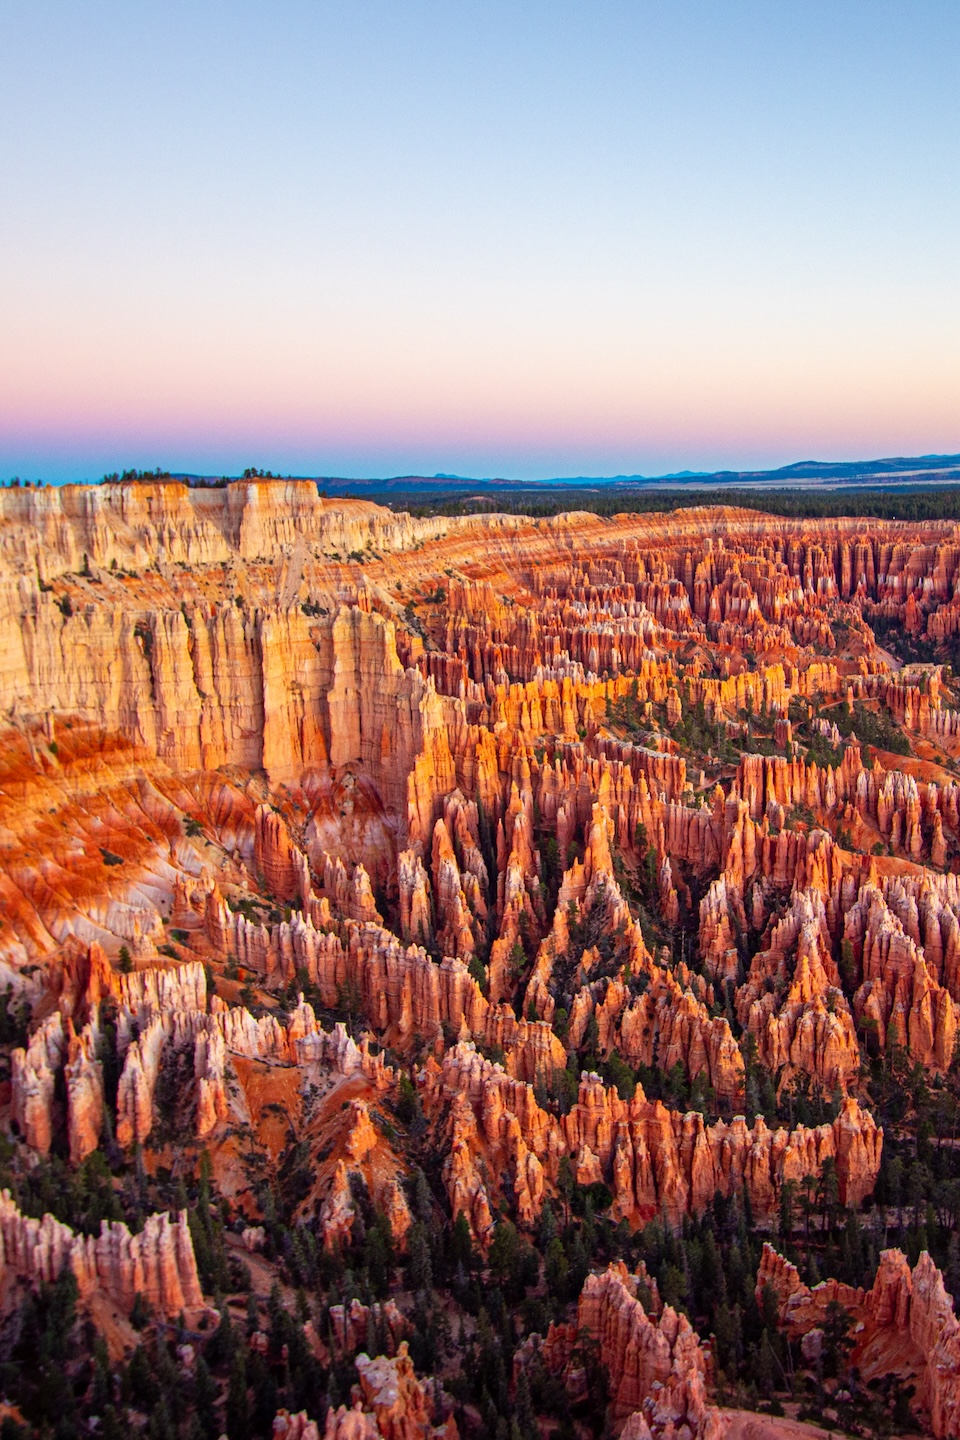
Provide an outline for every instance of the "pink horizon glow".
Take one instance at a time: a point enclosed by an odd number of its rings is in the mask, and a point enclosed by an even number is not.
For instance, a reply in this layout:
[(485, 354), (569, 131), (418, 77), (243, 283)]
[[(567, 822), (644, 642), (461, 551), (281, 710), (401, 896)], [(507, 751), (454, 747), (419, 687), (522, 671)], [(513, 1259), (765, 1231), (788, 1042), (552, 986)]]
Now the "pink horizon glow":
[(960, 8), (811, 2), (807, 7), (601, 2), (598, 7), (490, 4), (476, 11), (419, 0), (406, 7), (241, 7), (228, 26), (216, 7), (135, 7), (99, 0), (84, 15), (23, 6), (5, 33), (4, 224), (0, 229), (0, 474), (63, 479), (152, 464), (217, 473), (253, 462), (286, 472), (357, 475), (447, 471), (521, 478), (772, 466), (803, 458), (842, 459), (960, 451), (960, 289), (956, 261), (960, 192), (955, 182), (960, 103), (951, 61), (960, 40)]

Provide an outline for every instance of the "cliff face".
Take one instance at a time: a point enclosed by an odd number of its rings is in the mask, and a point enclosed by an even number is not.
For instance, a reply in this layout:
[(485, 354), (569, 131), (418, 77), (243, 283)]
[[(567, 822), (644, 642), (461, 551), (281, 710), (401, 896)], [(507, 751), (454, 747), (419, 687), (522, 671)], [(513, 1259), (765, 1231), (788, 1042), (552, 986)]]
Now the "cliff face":
[(128, 1314), (138, 1293), (158, 1315), (174, 1319), (182, 1310), (202, 1306), (203, 1302), (186, 1215), (151, 1214), (140, 1234), (132, 1235), (125, 1224), (103, 1222), (99, 1238), (79, 1236), (48, 1213), (40, 1221), (22, 1215), (6, 1190), (0, 1194), (0, 1232), (3, 1268), (33, 1285), (54, 1282), (66, 1266), (74, 1272), (81, 1298), (88, 1301), (99, 1290)]
[(417, 674), (406, 676), (395, 656), (392, 620), (344, 606), (331, 624), (318, 623), (299, 609), (280, 610), (274, 605), (249, 612), (230, 603), (138, 612), (117, 596), (114, 609), (78, 609), (67, 619), (47, 596), (29, 621), (28, 641), (8, 692), (26, 710), (74, 715), (130, 739), (180, 772), (234, 765), (250, 770), (265, 769), (273, 785), (293, 782), (314, 766), (360, 764), (374, 777), (388, 803), (398, 809), (406, 797), (405, 776), (423, 742), (422, 706), (429, 687)]
[(519, 1218), (529, 1225), (538, 1215), (546, 1194), (555, 1186), (562, 1157), (571, 1158), (580, 1183), (606, 1182), (614, 1194), (614, 1213), (638, 1225), (662, 1212), (676, 1222), (685, 1214), (702, 1212), (715, 1196), (748, 1193), (755, 1216), (767, 1221), (775, 1214), (783, 1182), (819, 1174), (827, 1156), (835, 1161), (842, 1203), (856, 1206), (871, 1191), (879, 1169), (882, 1137), (871, 1116), (850, 1099), (833, 1125), (772, 1131), (759, 1118), (751, 1130), (742, 1117), (708, 1126), (697, 1111), (682, 1115), (638, 1094), (624, 1102), (595, 1075), (581, 1075), (577, 1103), (559, 1120), (537, 1104), (532, 1086), (508, 1077), (502, 1067), (483, 1059), (467, 1041), (446, 1053), (442, 1068), (428, 1068), (424, 1103), (438, 1118), (449, 1116), (450, 1154), (445, 1175), (454, 1216), (464, 1212), (481, 1240), (489, 1234), (492, 1203), (497, 1193), (480, 1175), (510, 1177)]
[(612, 1421), (617, 1432), (636, 1440), (668, 1440), (673, 1435), (686, 1434), (693, 1440), (722, 1440), (729, 1424), (721, 1412), (706, 1400), (712, 1360), (685, 1318), (666, 1305), (656, 1320), (649, 1318), (636, 1295), (637, 1281), (619, 1261), (602, 1274), (589, 1276), (580, 1295), (575, 1325), (553, 1326), (544, 1341), (535, 1336), (524, 1346), (522, 1366), (539, 1353), (549, 1369), (563, 1372), (568, 1390), (576, 1397), (577, 1386), (582, 1383), (582, 1346), (592, 1343), (598, 1346), (599, 1359), (608, 1377)]
[[(329, 559), (345, 559), (350, 552), (402, 552), (458, 532), (467, 536), (491, 524), (472, 516), (460, 521), (441, 517), (425, 520), (394, 514), (364, 501), (323, 501), (312, 481), (248, 481), (213, 490), (193, 490), (182, 484), (123, 483), (4, 491), (0, 499), (0, 555), (13, 572), (38, 573), (46, 581), (64, 573), (80, 572), (85, 554), (91, 567), (145, 570), (157, 565), (219, 565), (284, 557), (298, 544)], [(521, 527), (523, 523), (504, 515), (491, 523), (505, 532)]]
[(901, 1250), (883, 1250), (873, 1286), (865, 1291), (829, 1279), (811, 1289), (802, 1283), (795, 1268), (767, 1244), (764, 1249), (756, 1284), (758, 1301), (768, 1286), (775, 1294), (780, 1324), (794, 1338), (822, 1332), (831, 1304), (839, 1304), (853, 1318), (855, 1342), (849, 1363), (859, 1365), (865, 1380), (887, 1373), (888, 1366), (911, 1369), (918, 1383), (920, 1402), (928, 1413), (933, 1434), (941, 1440), (956, 1433), (960, 1412), (960, 1326), (942, 1276), (925, 1250), (912, 1271)]
[[(356, 502), (324, 503), (307, 482), (241, 482), (221, 490), (197, 492), (178, 485), (133, 485), (4, 492), (0, 520), (6, 693), (26, 712), (74, 714), (143, 745), (181, 770), (230, 764), (265, 768), (275, 783), (288, 783), (311, 767), (362, 761), (402, 810), (405, 794), (390, 795), (391, 785), (404, 786), (423, 741), (420, 708), (430, 681), (454, 695), (491, 676), (531, 676), (558, 638), (574, 665), (598, 673), (637, 669), (641, 699), (666, 700), (674, 672), (649, 663), (643, 642), (633, 655), (632, 637), (652, 642), (659, 630), (710, 630), (717, 601), (665, 606), (644, 562), (609, 564), (605, 586), (581, 601), (579, 587), (561, 598), (556, 567), (566, 536), (563, 523), (534, 526), (512, 517), (414, 520)], [(371, 595), (383, 604), (378, 582), (419, 571), (419, 546), (434, 541), (454, 562), (475, 554), (479, 530), (524, 565), (538, 563), (539, 607), (534, 625), (518, 625), (486, 589), (450, 582), (451, 613), (444, 638), (454, 670), (426, 654), (411, 690), (394, 652), (390, 629), (403, 607), (395, 600), (384, 617), (371, 611)], [(574, 738), (578, 727), (595, 719), (606, 695), (552, 675), (525, 697), (504, 686), (491, 719), (515, 708), (518, 728), (532, 734), (542, 727)], [(829, 665), (797, 674), (780, 664), (767, 679), (742, 674), (725, 683), (695, 679), (691, 699), (736, 715), (748, 700), (768, 705), (810, 685), (840, 687)], [(774, 630), (811, 603), (806, 589), (778, 580), (757, 601), (747, 624), (724, 603), (719, 625), (740, 628), (753, 644), (757, 627)], [(928, 729), (942, 711), (937, 691), (913, 696), (902, 686), (889, 692), (894, 711)], [(570, 601), (585, 605), (584, 619), (605, 620), (611, 604), (622, 611), (616, 644), (599, 646), (593, 625), (577, 625)], [(715, 594), (730, 582), (731, 560), (714, 551), (695, 568), (711, 575)], [(592, 541), (617, 553), (631, 537), (624, 527), (604, 537), (594, 521), (581, 526)], [(687, 569), (689, 537), (677, 521), (679, 586), (699, 583)], [(682, 788), (682, 763), (665, 792), (669, 800)], [(366, 557), (371, 572), (341, 563), (350, 554)], [(885, 678), (869, 675), (853, 682), (867, 693)], [(650, 521), (634, 523), (634, 536), (659, 535)], [(71, 597), (71, 615), (62, 614), (60, 590)]]

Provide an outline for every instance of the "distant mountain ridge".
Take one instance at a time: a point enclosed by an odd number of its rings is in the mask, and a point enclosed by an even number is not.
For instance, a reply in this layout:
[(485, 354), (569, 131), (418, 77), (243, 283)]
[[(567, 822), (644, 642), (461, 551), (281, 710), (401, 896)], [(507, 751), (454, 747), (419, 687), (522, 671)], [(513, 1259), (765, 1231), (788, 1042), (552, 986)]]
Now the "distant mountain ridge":
[(505, 492), (530, 494), (557, 491), (695, 491), (715, 489), (823, 489), (868, 488), (898, 489), (915, 485), (936, 486), (960, 484), (960, 454), (910, 456), (858, 461), (834, 461), (802, 460), (769, 470), (676, 471), (659, 475), (571, 476), (529, 480), (505, 477), (470, 477), (442, 471), (431, 475), (408, 474), (389, 477), (351, 477), (324, 475), (287, 475), (261, 470), (234, 477), (177, 471), (128, 471), (120, 475), (104, 476), (104, 480), (175, 480), (196, 488), (220, 487), (234, 480), (308, 480), (331, 498), (402, 495), (445, 496), (494, 495)]
[(960, 454), (886, 458), (858, 461), (831, 461), (803, 460), (770, 470), (679, 471), (657, 476), (632, 475), (555, 477), (536, 481), (494, 477), (476, 478), (441, 472), (431, 476), (407, 475), (378, 479), (319, 477), (317, 482), (332, 494), (361, 495), (365, 493), (459, 491), (548, 490), (561, 487), (623, 489), (690, 486), (696, 488), (741, 486), (774, 487), (798, 482), (828, 487), (850, 485), (892, 485), (915, 479), (923, 483), (960, 483)]

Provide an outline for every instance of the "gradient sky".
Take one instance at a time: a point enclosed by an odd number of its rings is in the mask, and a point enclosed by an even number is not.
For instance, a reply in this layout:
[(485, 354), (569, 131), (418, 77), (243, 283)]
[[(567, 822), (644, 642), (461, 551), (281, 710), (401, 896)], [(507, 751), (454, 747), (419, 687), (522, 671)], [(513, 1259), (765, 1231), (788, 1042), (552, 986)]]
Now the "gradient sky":
[(398, 0), (63, 3), (0, 1), (0, 477), (89, 478), (130, 465), (234, 473), (249, 463), (293, 473), (367, 475), (446, 471), (531, 478), (767, 465), (795, 460), (960, 451), (960, 7), (955, 0), (763, 0), (759, 3), (525, 0)]

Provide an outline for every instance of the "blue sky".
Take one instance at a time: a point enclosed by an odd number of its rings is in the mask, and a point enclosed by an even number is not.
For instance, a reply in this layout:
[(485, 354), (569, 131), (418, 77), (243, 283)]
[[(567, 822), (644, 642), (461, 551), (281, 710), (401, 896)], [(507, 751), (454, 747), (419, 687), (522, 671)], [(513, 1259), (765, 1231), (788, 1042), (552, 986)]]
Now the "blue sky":
[(960, 310), (958, 244), (960, 6), (953, 4), (816, 3), (416, 4), (0, 3), (0, 196), (0, 474), (82, 479), (131, 464), (229, 472), (251, 463), (299, 473), (605, 474), (772, 464), (798, 459), (960, 450)]

